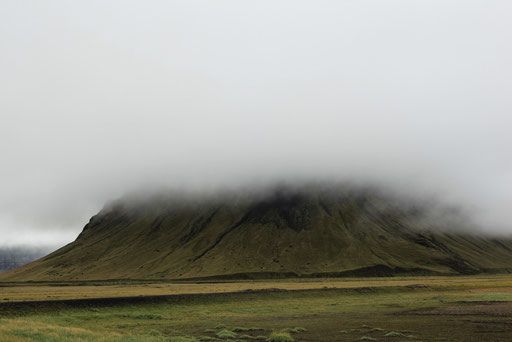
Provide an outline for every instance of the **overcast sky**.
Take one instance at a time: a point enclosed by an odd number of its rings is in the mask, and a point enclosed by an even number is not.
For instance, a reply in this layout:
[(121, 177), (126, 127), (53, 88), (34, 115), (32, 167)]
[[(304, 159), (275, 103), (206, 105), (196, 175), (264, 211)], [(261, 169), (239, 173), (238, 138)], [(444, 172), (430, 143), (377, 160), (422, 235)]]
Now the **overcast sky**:
[(134, 188), (160, 186), (206, 188), (289, 179), (350, 179), (379, 182), (410, 192), (430, 194), (469, 207), (486, 230), (512, 233), (511, 207), (512, 198), (512, 2), (507, 0), (343, 1), (189, 1), (35, 1), (2, 0), (0, 10), (0, 245), (27, 244), (63, 244), (73, 240), (88, 220), (104, 203)]

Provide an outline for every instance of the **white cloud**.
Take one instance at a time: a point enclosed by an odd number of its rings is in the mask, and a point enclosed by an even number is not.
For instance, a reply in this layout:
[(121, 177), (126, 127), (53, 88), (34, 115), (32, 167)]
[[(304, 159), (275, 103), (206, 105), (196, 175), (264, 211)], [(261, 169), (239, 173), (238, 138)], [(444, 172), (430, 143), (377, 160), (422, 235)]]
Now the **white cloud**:
[(0, 6), (0, 118), (0, 153), (3, 162), (0, 171), (0, 220), (12, 223), (0, 225), (0, 232), (8, 242), (21, 238), (14, 226), (30, 226), (34, 236), (51, 236), (47, 232), (55, 229), (71, 236), (78, 233), (85, 222), (106, 201), (134, 188), (152, 184), (201, 187), (288, 178), (353, 178), (376, 181), (405, 189), (437, 193), (453, 202), (479, 208), (479, 217), (490, 229), (510, 232), (508, 203), (512, 203), (511, 111), (512, 69), (510, 1), (391, 1), (269, 1), (247, 2), (233, 1), (63, 2), (3, 2)]

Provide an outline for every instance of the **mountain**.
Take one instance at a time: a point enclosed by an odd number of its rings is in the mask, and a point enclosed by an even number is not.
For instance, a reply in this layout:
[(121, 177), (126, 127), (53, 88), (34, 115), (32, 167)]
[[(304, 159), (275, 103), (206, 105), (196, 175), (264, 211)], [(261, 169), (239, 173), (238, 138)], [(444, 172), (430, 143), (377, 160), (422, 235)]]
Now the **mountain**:
[(401, 199), (373, 189), (323, 187), (287, 188), (283, 187), (253, 195), (208, 196), (204, 199), (195, 199), (189, 196), (160, 195), (120, 199), (108, 205), (92, 218), (75, 241), (41, 259), (0, 276), (4, 280), (47, 280), (140, 279), (166, 279), (212, 277), (258, 278), (288, 276), (325, 276), (362, 275), (375, 276), (401, 274), (467, 274), (508, 272), (512, 270), (512, 240), (498, 238), (467, 232), (471, 226), (456, 210), (437, 210), (428, 204)]
[(36, 247), (16, 246), (14, 247), (0, 247), (0, 273), (5, 272), (29, 263), (44, 256), (54, 249), (49, 247)]

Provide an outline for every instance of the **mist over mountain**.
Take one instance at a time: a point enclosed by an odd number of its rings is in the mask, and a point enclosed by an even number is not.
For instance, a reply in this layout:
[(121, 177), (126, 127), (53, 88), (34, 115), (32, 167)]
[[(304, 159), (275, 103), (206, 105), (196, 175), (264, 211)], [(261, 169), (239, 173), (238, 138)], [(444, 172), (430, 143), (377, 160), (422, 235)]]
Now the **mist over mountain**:
[(215, 189), (268, 186), (280, 181), (369, 183), (426, 198), (433, 198), (471, 213), (473, 221), (486, 232), (510, 234), (510, 204), (512, 200), (512, 96), (511, 2), (505, 1), (426, 1), (422, 3), (400, 0), (382, 2), (288, 1), (261, 1), (249, 3), (227, 0), (206, 3), (168, 2), (108, 2), (95, 0), (80, 3), (42, 2), (30, 7), (16, 0), (0, 3), (1, 82), (0, 169), (0, 245), (69, 243), (79, 234), (85, 221), (101, 209), (104, 203), (133, 190), (166, 188), (208, 192)]
[(22, 266), (42, 257), (58, 248), (56, 247), (49, 247), (18, 246), (14, 247), (0, 247), (0, 273), (5, 272), (18, 267)]
[(249, 191), (198, 193), (185, 193), (133, 194), (109, 203), (96, 215), (91, 218), (75, 241), (39, 260), (5, 274), (0, 279), (13, 280), (170, 279), (207, 277), (234, 278), (303, 277), (357, 275), (366, 276), (387, 276), (401, 274), (468, 274), (512, 272), (512, 239), (494, 236), (480, 232), (464, 213), (455, 208), (432, 206), (427, 202), (372, 187), (363, 187), (355, 185), (322, 183), (307, 185), (281, 185)]

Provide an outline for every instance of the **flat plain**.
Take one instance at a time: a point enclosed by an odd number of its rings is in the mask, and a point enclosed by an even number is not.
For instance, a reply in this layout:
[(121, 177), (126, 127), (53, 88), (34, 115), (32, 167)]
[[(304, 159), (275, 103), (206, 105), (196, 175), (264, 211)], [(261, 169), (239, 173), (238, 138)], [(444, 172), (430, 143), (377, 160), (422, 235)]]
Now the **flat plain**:
[(297, 341), (512, 341), (512, 275), (480, 276), (296, 279), (249, 281), (100, 281), (82, 282), (0, 283), (0, 341), (159, 341), (182, 342), (209, 341), (250, 341), (255, 340), (286, 341), (289, 337)]

